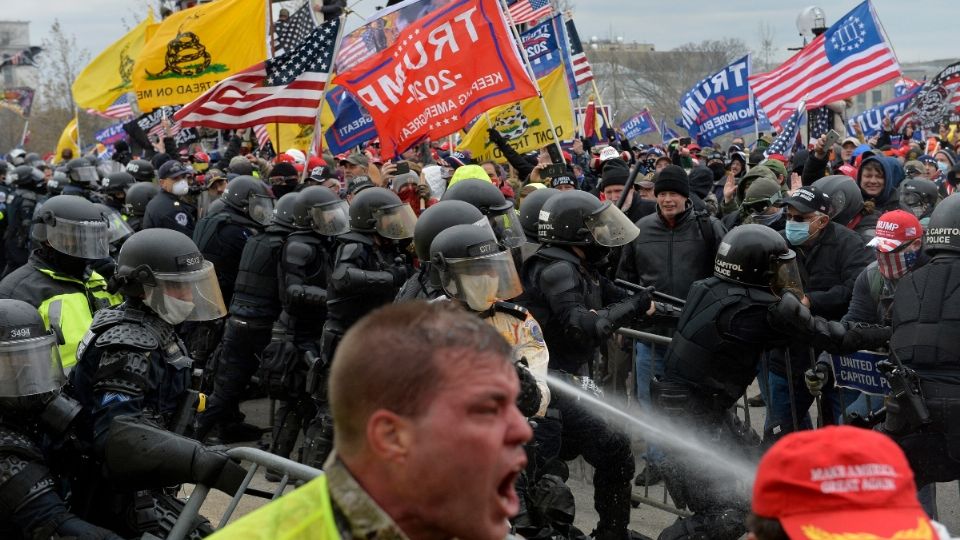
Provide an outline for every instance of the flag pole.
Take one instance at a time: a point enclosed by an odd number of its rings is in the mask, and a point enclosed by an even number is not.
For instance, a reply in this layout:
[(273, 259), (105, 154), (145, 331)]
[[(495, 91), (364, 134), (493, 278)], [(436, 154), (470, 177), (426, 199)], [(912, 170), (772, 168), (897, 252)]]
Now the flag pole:
[(523, 59), (529, 75), (537, 91), (540, 103), (545, 115), (550, 131), (553, 135), (553, 141), (565, 165), (566, 161), (563, 157), (563, 151), (556, 132), (556, 128), (535, 74), (525, 48), (522, 44), (522, 40), (507, 6), (505, 0), (499, 0), (502, 12), (508, 23), (517, 45), (521, 51)]
[[(317, 141), (316, 148), (319, 156), (322, 143), (320, 138), (322, 129), (321, 122), (321, 115), (327, 91), (331, 83), (331, 75), (333, 72), (337, 55), (340, 49), (347, 13), (343, 12), (339, 18), (340, 23), (335, 38), (335, 42), (325, 84), (320, 94), (314, 126), (313, 140)], [(305, 181), (309, 174), (308, 168), (305, 164), (301, 178), (301, 182)]]
[(81, 133), (79, 121), (79, 111), (77, 106), (75, 105), (74, 111), (75, 115), (74, 117), (76, 122), (77, 136), (77, 141), (78, 153), (82, 156), (82, 150)]
[(29, 118), (25, 118), (25, 124), (22, 133), (19, 145), (22, 149), (25, 144), (26, 137), (28, 132), (29, 122)]
[[(612, 124), (607, 116), (605, 112), (603, 103), (597, 86), (594, 77), (591, 81), (594, 92), (596, 96), (597, 102), (600, 108), (600, 113), (606, 125), (609, 129), (613, 129), (616, 137), (616, 132)], [(617, 139), (619, 142), (619, 138), (617, 135)]]

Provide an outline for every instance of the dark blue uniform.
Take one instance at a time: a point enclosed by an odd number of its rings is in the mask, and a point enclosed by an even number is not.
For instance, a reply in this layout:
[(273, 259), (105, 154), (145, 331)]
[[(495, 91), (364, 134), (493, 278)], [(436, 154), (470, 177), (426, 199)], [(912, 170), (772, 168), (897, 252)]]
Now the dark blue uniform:
[(142, 229), (157, 228), (166, 228), (178, 231), (192, 238), (197, 218), (197, 208), (166, 191), (162, 191), (148, 203), (142, 222)]

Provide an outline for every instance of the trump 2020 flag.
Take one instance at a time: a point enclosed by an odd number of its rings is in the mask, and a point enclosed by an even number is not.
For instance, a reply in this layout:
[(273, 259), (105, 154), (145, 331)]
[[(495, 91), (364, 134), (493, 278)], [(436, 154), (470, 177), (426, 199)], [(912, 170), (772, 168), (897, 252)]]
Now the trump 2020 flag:
[(629, 119), (621, 125), (621, 129), (626, 137), (630, 139), (641, 136), (648, 133), (656, 132), (657, 128), (656, 123), (653, 119), (649, 110), (645, 108), (640, 112)]
[(543, 78), (561, 64), (561, 52), (555, 24), (556, 16), (520, 34), (522, 44), (533, 69), (536, 78)]
[(841, 18), (837, 22), (779, 67), (771, 72), (750, 76), (750, 84), (756, 98), (763, 107), (769, 118), (775, 125), (784, 121), (796, 108), (796, 104), (803, 98), (808, 108), (814, 108), (858, 94), (900, 76), (900, 66), (869, 1), (865, 1)]
[(674, 130), (668, 127), (665, 120), (662, 119), (660, 122), (660, 131), (662, 138), (662, 143), (668, 143), (670, 140), (679, 138), (679, 134)]
[(805, 112), (804, 101), (802, 100), (797, 104), (797, 108), (784, 125), (783, 129), (770, 146), (764, 152), (765, 157), (776, 154), (786, 156), (790, 156), (799, 132)]
[(537, 95), (536, 88), (524, 69), (497, 0), (455, 0), (413, 22), (401, 30), (394, 43), (335, 78), (335, 83), (343, 86), (357, 98), (373, 119), (381, 142), (381, 158), (389, 159), (423, 140), (437, 140), (462, 128), (478, 115), (496, 106)]
[(325, 135), (327, 146), (331, 153), (338, 154), (349, 151), (350, 149), (376, 137), (376, 129), (372, 119), (369, 115), (343, 87), (336, 86), (325, 95), (325, 99), (335, 117), (333, 124), (326, 130)]
[(914, 97), (920, 92), (922, 85), (918, 85), (911, 88), (906, 92), (883, 104), (865, 111), (850, 118), (847, 122), (847, 133), (852, 136), (856, 134), (853, 128), (854, 124), (859, 124), (865, 136), (869, 137), (878, 134), (882, 129), (882, 125), (884, 118), (896, 119), (901, 115)]
[(754, 114), (751, 104), (748, 80), (750, 72), (750, 60), (749, 55), (736, 60), (722, 69), (700, 81), (684, 94), (680, 100), (681, 121), (692, 137), (697, 137), (703, 145), (719, 135), (745, 128), (755, 123)]

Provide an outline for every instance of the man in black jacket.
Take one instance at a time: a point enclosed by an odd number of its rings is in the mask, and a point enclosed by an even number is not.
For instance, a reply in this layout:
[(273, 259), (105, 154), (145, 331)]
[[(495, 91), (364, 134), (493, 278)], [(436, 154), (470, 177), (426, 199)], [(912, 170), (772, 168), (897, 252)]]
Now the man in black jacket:
[[(786, 228), (782, 233), (795, 251), (803, 280), (805, 294), (801, 301), (815, 315), (830, 320), (839, 320), (847, 312), (857, 277), (872, 260), (859, 234), (829, 220), (829, 198), (816, 187), (808, 186), (799, 189), (781, 203), (785, 210), (787, 219)], [(803, 374), (818, 353), (806, 341), (798, 342), (787, 348), (770, 352), (767, 372), (768, 411), (765, 429), (765, 439), (776, 438), (787, 432), (812, 427), (807, 412), (814, 400), (803, 383)], [(791, 393), (795, 399), (791, 405)]]
[[(712, 275), (716, 248), (726, 231), (718, 220), (694, 209), (689, 199), (690, 193), (687, 173), (678, 165), (670, 165), (660, 170), (655, 179), (654, 189), (657, 199), (657, 212), (641, 219), (636, 223), (640, 233), (638, 237), (623, 248), (616, 277), (645, 286), (652, 286), (661, 292), (681, 298), (686, 297), (692, 283)], [(665, 347), (655, 348), (652, 344), (637, 342), (635, 356), (635, 369), (637, 397), (644, 406), (650, 406), (649, 384), (654, 375), (663, 375)], [(668, 326), (658, 325), (644, 329), (660, 335), (671, 335), (674, 329)], [(648, 476), (651, 482), (659, 478), (659, 472), (651, 469)], [(656, 463), (660, 459), (656, 453), (648, 454), (648, 460)], [(639, 478), (647, 477), (644, 472)]]
[(153, 197), (147, 205), (142, 224), (142, 229), (157, 228), (168, 228), (192, 237), (197, 218), (197, 208), (181, 198), (189, 192), (189, 179), (193, 177), (193, 171), (178, 161), (170, 160), (161, 165), (158, 172), (161, 191), (157, 196)]

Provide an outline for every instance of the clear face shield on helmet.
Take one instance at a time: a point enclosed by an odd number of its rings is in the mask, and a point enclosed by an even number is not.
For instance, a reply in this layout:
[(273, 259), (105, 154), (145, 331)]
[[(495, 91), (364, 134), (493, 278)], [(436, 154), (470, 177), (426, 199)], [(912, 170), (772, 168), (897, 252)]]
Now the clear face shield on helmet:
[(39, 227), (43, 227), (46, 240), (55, 250), (74, 257), (91, 260), (103, 259), (109, 256), (109, 234), (107, 221), (75, 221), (59, 218), (55, 218), (52, 223), (46, 223), (35, 225)]
[(105, 215), (108, 223), (108, 241), (110, 244), (114, 244), (123, 240), (133, 234), (133, 230), (127, 223), (118, 212), (113, 211)]
[(445, 268), (440, 270), (442, 288), (447, 294), (464, 302), (474, 311), (485, 311), (498, 301), (514, 298), (522, 294), (522, 286), (511, 254), (507, 251), (499, 251), (488, 256), (445, 260)]
[(585, 224), (598, 244), (605, 247), (616, 247), (625, 245), (636, 239), (640, 231), (621, 210), (608, 201), (598, 210), (585, 218)]
[(123, 165), (116, 161), (108, 160), (99, 163), (95, 168), (99, 173), (99, 175), (105, 177), (111, 174), (124, 171), (125, 169)]
[(195, 271), (179, 273), (153, 273), (154, 283), (142, 285), (145, 294), (144, 303), (166, 322), (173, 325), (186, 321), (208, 321), (224, 317), (227, 312), (213, 265), (210, 261), (204, 261), (201, 268)]
[(70, 173), (70, 177), (72, 181), (90, 184), (95, 184), (99, 182), (100, 177), (96, 167), (92, 166), (86, 166), (73, 169)]
[(340, 200), (313, 206), (310, 210), (311, 222), (311, 228), (316, 232), (322, 235), (329, 236), (339, 235), (348, 232), (350, 228), (349, 223), (349, 206), (347, 202)]
[(771, 290), (778, 296), (783, 296), (784, 293), (789, 292), (802, 299), (804, 294), (801, 276), (796, 260), (796, 255), (793, 250), (789, 250), (775, 259), (771, 263)]
[(901, 205), (907, 209), (919, 219), (927, 216), (932, 210), (931, 205), (926, 202), (920, 193), (912, 192), (906, 192), (901, 195), (900, 199)]
[(275, 203), (275, 199), (269, 196), (259, 195), (251, 193), (248, 198), (248, 205), (247, 210), (249, 217), (259, 224), (264, 225), (270, 224), (273, 218), (273, 214)]
[(373, 212), (376, 223), (375, 227), (378, 234), (388, 239), (397, 240), (412, 238), (417, 219), (416, 215), (412, 208), (406, 203), (381, 208)]
[[(8, 341), (0, 341), (0, 398), (16, 398), (27, 397), (56, 391), (63, 387), (66, 381), (58, 350), (58, 341), (54, 333), (49, 333), (40, 336)], [(28, 328), (22, 330), (29, 332)]]
[(526, 241), (526, 237), (523, 231), (518, 214), (515, 209), (510, 208), (504, 212), (496, 215), (492, 215), (488, 217), (489, 222), (492, 229), (500, 244), (509, 249), (517, 248), (523, 245)]

